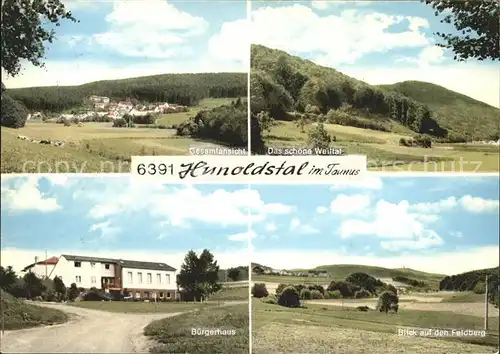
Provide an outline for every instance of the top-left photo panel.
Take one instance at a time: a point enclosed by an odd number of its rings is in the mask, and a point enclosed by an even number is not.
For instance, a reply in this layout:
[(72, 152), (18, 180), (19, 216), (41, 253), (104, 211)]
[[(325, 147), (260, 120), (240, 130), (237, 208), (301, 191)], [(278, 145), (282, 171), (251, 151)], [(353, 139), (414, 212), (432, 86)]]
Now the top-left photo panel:
[(86, 1), (56, 0), (38, 2), (7, 0), (2, 2), (2, 36), (1, 57), (2, 73), (1, 106), (1, 173), (130, 173), (131, 156), (234, 155), (246, 156), (248, 144), (248, 122), (247, 103), (250, 48), (247, 36), (246, 1), (168, 1), (164, 0), (116, 1)]

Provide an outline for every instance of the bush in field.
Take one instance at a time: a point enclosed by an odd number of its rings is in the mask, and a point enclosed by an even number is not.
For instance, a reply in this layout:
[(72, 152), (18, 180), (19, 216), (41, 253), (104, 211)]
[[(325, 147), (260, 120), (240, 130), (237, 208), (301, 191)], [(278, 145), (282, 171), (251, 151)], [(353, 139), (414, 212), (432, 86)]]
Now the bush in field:
[(324, 295), (325, 291), (324, 287), (318, 284), (313, 284), (315, 285), (309, 285), (308, 288), (310, 290), (316, 290), (320, 292), (320, 293)]
[(359, 285), (344, 281), (338, 281), (340, 282), (332, 281), (328, 288), (328, 291), (339, 291), (343, 298), (350, 298), (354, 297), (355, 292), (361, 289)]
[(303, 289), (308, 288), (305, 285), (301, 284), (296, 284), (292, 286), (297, 290), (297, 292), (300, 294)]
[(261, 301), (268, 304), (277, 304), (277, 300), (275, 296), (271, 294), (266, 297), (262, 298), (261, 297)]
[(312, 297), (311, 290), (305, 288), (301, 290), (300, 295), (300, 299), (304, 300), (308, 300), (312, 299)]
[(71, 301), (73, 301), (79, 296), (80, 292), (76, 285), (76, 283), (72, 283), (70, 286), (70, 288), (68, 290), (68, 299)]
[(360, 290), (355, 292), (354, 297), (355, 298), (368, 298), (372, 296), (372, 294), (368, 291), (364, 289), (362, 289)]
[(300, 298), (298, 293), (296, 289), (292, 286), (288, 286), (282, 291), (278, 298), (278, 304), (281, 306), (289, 307), (293, 308), (300, 307)]
[(367, 306), (359, 306), (355, 308), (359, 311), (366, 312), (370, 310), (371, 309)]
[(402, 137), (401, 139), (400, 137), (399, 144), (400, 146), (411, 147), (415, 144), (414, 143), (413, 139), (409, 138), (406, 138)]
[(342, 295), (339, 290), (334, 290), (336, 291), (326, 291), (325, 297), (329, 299), (341, 299), (342, 297)]
[(268, 296), (269, 294), (265, 284), (263, 283), (255, 283), (252, 288), (252, 293), (253, 297), (259, 298), (263, 298)]
[(324, 149), (329, 147), (332, 140), (329, 134), (324, 127), (323, 123), (318, 123), (315, 127), (308, 132), (308, 146), (313, 149), (315, 148)]
[(476, 284), (473, 290), (474, 293), (479, 294), (484, 294), (486, 290), (485, 284), (486, 283), (481, 281)]
[(150, 114), (147, 114), (143, 116), (134, 116), (131, 118), (133, 123), (138, 124), (155, 124), (156, 122), (156, 118), (154, 115)]
[(282, 293), (284, 289), (291, 286), (293, 287), (293, 285), (286, 284), (280, 283), (282, 284), (279, 284), (275, 291), (276, 296), (278, 296)]
[(113, 127), (127, 127), (128, 123), (127, 122), (124, 118), (119, 118), (113, 121)]
[(397, 313), (397, 308), (399, 300), (398, 296), (392, 292), (388, 291), (384, 291), (380, 296), (377, 303), (377, 309), (378, 311), (387, 313), (391, 309), (396, 311)]
[(312, 290), (311, 293), (311, 298), (316, 300), (317, 299), (324, 299), (324, 295), (318, 290)]
[(0, 110), (1, 118), (1, 126), (12, 128), (20, 128), (25, 126), (28, 115), (28, 112), (25, 106), (21, 103), (13, 99), (5, 94), (1, 94), (1, 106)]
[(420, 147), (427, 148), (431, 148), (432, 146), (432, 140), (429, 136), (425, 135), (417, 135), (414, 139), (415, 144)]

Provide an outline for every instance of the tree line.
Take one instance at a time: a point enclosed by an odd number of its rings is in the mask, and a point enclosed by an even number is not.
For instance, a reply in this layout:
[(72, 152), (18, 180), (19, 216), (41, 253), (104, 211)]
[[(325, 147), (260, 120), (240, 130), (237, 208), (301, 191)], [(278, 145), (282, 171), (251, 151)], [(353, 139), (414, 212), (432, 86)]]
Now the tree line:
[(439, 288), (440, 290), (449, 291), (473, 291), (478, 294), (484, 294), (486, 290), (486, 277), (488, 274), (488, 300), (492, 303), (498, 306), (500, 305), (499, 294), (500, 288), (499, 273), (499, 269), (497, 266), (496, 268), (479, 270), (472, 271), (450, 276), (447, 276), (440, 281)]
[(167, 102), (187, 106), (196, 106), (202, 98), (238, 97), (247, 95), (247, 76), (243, 73), (203, 73), (201, 74), (167, 74), (119, 80), (113, 80), (93, 82), (77, 86), (58, 86), (9, 89), (9, 94), (12, 98), (21, 102), (30, 110), (57, 112), (83, 105), (88, 97), (92, 95), (105, 96), (115, 101), (131, 99), (147, 102)]

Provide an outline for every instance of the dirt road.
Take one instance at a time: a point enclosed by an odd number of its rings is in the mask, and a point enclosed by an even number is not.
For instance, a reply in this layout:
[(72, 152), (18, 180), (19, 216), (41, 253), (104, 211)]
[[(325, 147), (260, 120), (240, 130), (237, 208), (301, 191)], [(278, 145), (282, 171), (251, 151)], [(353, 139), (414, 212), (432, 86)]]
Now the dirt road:
[(61, 304), (43, 304), (43, 306), (59, 309), (69, 313), (71, 317), (70, 321), (66, 324), (5, 332), (1, 339), (1, 353), (8, 353), (143, 353), (148, 352), (148, 338), (143, 335), (143, 329), (151, 322), (158, 319), (179, 315), (182, 313), (146, 314), (124, 314), (85, 309)]

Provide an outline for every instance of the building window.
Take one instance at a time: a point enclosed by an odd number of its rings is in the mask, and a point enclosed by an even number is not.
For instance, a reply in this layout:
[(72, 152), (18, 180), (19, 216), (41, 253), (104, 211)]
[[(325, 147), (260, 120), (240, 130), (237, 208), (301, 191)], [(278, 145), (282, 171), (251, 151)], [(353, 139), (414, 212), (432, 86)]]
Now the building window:
[(135, 292), (135, 296), (136, 298), (140, 298), (140, 292)]
[(106, 264), (104, 265), (105, 269), (110, 269), (110, 264)]
[(169, 299), (171, 298), (171, 293), (169, 292), (166, 293), (166, 298)]
[(89, 264), (91, 264), (91, 268), (95, 268), (96, 263), (92, 262)]
[(74, 262), (74, 267), (81, 267), (81, 262), (77, 261)]
[(131, 283), (133, 282), (133, 277), (132, 272), (128, 272), (128, 282)]
[(152, 282), (152, 275), (151, 273), (147, 273), (147, 280), (148, 284), (151, 284)]
[(170, 284), (170, 276), (168, 273), (166, 276), (166, 283), (169, 284)]
[(164, 297), (164, 293), (162, 292), (160, 292), (159, 295), (162, 300)]
[(141, 272), (138, 272), (138, 281), (141, 285), (143, 283), (143, 279), (142, 274)]
[(91, 283), (94, 284), (96, 283), (96, 277), (95, 276), (91, 276)]
[(161, 274), (157, 274), (157, 283), (160, 284), (162, 283), (161, 278)]
[(81, 276), (76, 276), (76, 283), (81, 283)]
[(149, 292), (144, 292), (144, 297), (147, 299), (149, 299)]

